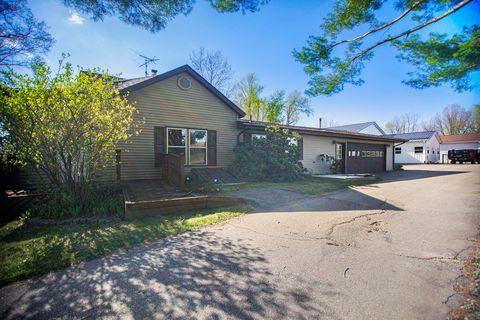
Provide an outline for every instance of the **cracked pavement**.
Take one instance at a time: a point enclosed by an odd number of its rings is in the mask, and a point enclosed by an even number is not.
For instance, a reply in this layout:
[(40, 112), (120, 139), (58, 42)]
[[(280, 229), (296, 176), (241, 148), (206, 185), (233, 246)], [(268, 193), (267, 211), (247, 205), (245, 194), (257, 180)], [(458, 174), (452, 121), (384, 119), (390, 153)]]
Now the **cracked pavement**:
[(257, 212), (240, 217), (223, 224), (206, 228), (133, 249), (124, 253), (84, 263), (65, 270), (0, 288), (0, 318), (100, 318), (215, 319), (232, 318), (247, 319), (280, 318), (309, 319), (313, 318), (332, 319), (443, 319), (460, 300), (453, 290), (453, 284), (459, 280), (460, 271), (479, 222), (480, 195), (480, 165), (416, 165), (407, 167), (405, 171), (382, 174), (383, 182), (341, 191), (322, 196), (307, 196), (279, 189), (241, 191), (257, 208)]

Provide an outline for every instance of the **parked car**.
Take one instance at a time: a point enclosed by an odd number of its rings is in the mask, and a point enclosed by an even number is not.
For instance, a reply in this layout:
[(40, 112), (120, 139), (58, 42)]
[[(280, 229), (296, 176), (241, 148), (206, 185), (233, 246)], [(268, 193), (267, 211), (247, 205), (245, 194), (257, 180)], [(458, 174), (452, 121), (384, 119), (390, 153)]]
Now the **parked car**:
[(448, 158), (452, 164), (458, 163), (462, 164), (464, 162), (471, 162), (473, 165), (475, 162), (480, 163), (480, 154), (479, 150), (469, 149), (464, 149), (462, 150), (449, 150), (448, 153)]

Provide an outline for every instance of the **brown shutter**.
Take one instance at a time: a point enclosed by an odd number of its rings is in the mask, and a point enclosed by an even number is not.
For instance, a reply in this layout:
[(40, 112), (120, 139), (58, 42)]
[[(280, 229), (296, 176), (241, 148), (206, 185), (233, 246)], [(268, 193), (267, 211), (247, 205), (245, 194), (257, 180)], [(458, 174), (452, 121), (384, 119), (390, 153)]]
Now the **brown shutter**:
[(164, 127), (156, 127), (158, 126), (154, 127), (154, 151), (155, 167), (161, 167), (162, 165), (162, 161), (161, 154), (164, 154), (166, 151), (165, 145), (166, 143), (166, 128)]
[(207, 147), (208, 151), (207, 150), (208, 155), (207, 164), (210, 166), (216, 166), (217, 164), (217, 131), (215, 130), (208, 130), (207, 139), (208, 139), (207, 143)]
[(243, 135), (243, 142), (246, 143), (250, 144), (251, 142), (252, 136), (251, 138), (251, 133), (247, 132), (244, 132)]
[(301, 139), (298, 139), (297, 143), (299, 151), (299, 160), (303, 160), (303, 137), (299, 138)]

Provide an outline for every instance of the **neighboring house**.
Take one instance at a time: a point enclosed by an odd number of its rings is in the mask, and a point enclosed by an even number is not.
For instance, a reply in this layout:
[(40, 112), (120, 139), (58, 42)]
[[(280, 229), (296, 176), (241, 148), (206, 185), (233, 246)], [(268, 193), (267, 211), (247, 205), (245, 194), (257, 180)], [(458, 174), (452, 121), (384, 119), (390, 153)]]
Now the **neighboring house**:
[(326, 129), (333, 130), (347, 131), (367, 134), (376, 135), (385, 135), (385, 133), (382, 129), (376, 122), (372, 121), (373, 122), (369, 122), (353, 124), (339, 126), (335, 126), (326, 128)]
[(448, 150), (456, 150), (469, 149), (480, 150), (480, 134), (465, 134), (463, 135), (452, 135), (440, 136), (440, 163), (449, 163), (448, 156)]
[[(315, 174), (330, 173), (330, 166), (328, 162), (322, 161), (320, 155), (326, 155), (337, 158), (342, 164), (343, 172), (348, 174), (367, 173), (372, 173), (393, 170), (393, 150), (395, 145), (404, 141), (400, 139), (353, 132), (318, 128), (280, 125), (283, 128), (287, 128), (300, 134), (302, 138), (299, 142), (299, 146), (301, 149), (301, 161), (303, 165), (310, 173)], [(245, 142), (265, 135), (265, 128), (273, 124), (263, 122), (243, 120), (238, 120), (238, 126), (242, 131), (243, 141)]]
[(423, 132), (415, 132), (400, 134), (392, 134), (384, 135), (384, 137), (396, 138), (406, 140), (404, 144), (399, 145), (395, 147), (395, 163), (402, 164), (429, 163), (437, 163), (440, 159), (440, 139), (435, 131), (427, 131)]

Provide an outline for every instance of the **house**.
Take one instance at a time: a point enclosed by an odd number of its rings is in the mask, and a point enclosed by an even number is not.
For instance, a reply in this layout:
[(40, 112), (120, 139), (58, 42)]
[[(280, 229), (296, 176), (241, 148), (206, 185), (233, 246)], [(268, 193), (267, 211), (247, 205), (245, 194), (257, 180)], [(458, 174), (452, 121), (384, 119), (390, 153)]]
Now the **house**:
[[(141, 117), (146, 120), (140, 135), (132, 137), (130, 144), (124, 147), (129, 151), (121, 153), (121, 167), (120, 172), (122, 180), (161, 178), (162, 171), (160, 158), (162, 154), (185, 154), (185, 174), (196, 168), (227, 168), (234, 159), (233, 151), (238, 142), (248, 142), (256, 135), (265, 135), (265, 128), (271, 124), (253, 121), (243, 120), (245, 113), (189, 66), (186, 65), (159, 75), (119, 81), (121, 92), (129, 93), (128, 99), (134, 101)], [(343, 163), (344, 173), (367, 173), (393, 170), (393, 146), (404, 141), (400, 139), (370, 134), (327, 129), (293, 126), (282, 126), (300, 134), (302, 138), (298, 146), (302, 148), (302, 162), (305, 168), (312, 173), (330, 173), (329, 164), (320, 160), (318, 156), (322, 154), (337, 158)]]
[(374, 135), (385, 135), (385, 133), (382, 129), (376, 122), (372, 121), (373, 122), (368, 122), (352, 124), (345, 125), (339, 126), (328, 127), (327, 129), (332, 130), (348, 131), (353, 132), (369, 134)]
[[(189, 66), (185, 65), (165, 73), (132, 79), (117, 79), (117, 86), (121, 93), (128, 94), (127, 98), (134, 104), (138, 111), (137, 119), (145, 121), (138, 135), (132, 136), (129, 142), (118, 146), (116, 158), (117, 165), (107, 172), (105, 176), (122, 180), (157, 179), (165, 178), (169, 180), (170, 172), (181, 171), (175, 180), (177, 184), (185, 180), (179, 177), (201, 171), (222, 171), (230, 166), (234, 159), (234, 149), (239, 142), (248, 142), (257, 135), (265, 135), (265, 128), (271, 124), (243, 120), (245, 113)], [(292, 126), (283, 126), (298, 133), (303, 137), (297, 144), (302, 148), (302, 164), (311, 173), (330, 173), (330, 165), (319, 158), (322, 154), (337, 158), (342, 164), (344, 173), (367, 173), (393, 170), (393, 152), (394, 144), (404, 142), (398, 138), (337, 130)]]
[(449, 163), (448, 156), (448, 150), (456, 150), (469, 149), (480, 150), (480, 134), (464, 134), (462, 135), (450, 135), (440, 136), (440, 159), (439, 159), (441, 163)]
[[(328, 162), (322, 160), (320, 155), (327, 155), (335, 158), (340, 161), (343, 173), (351, 174), (366, 173), (372, 173), (393, 170), (393, 150), (395, 144), (403, 142), (403, 140), (394, 138), (344, 131), (309, 127), (280, 125), (281, 128), (286, 128), (297, 133), (302, 137), (298, 144), (301, 149), (301, 161), (304, 167), (312, 174), (321, 174), (330, 172), (330, 166)], [(243, 120), (238, 120), (238, 127), (242, 130), (244, 142), (261, 135), (265, 135), (265, 128), (274, 124), (263, 122)]]
[(395, 147), (395, 163), (402, 164), (429, 163), (437, 163), (440, 158), (440, 139), (435, 131), (426, 131), (424, 132), (415, 132), (399, 134), (388, 134), (383, 136), (386, 137), (401, 139), (406, 140), (406, 142)]

